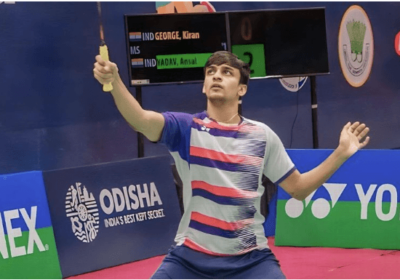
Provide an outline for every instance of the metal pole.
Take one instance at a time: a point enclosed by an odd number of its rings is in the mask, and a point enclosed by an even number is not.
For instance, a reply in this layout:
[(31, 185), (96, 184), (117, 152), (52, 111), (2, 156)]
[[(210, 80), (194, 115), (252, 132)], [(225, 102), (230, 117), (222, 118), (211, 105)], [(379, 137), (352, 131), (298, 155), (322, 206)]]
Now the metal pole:
[[(144, 157), (144, 138), (142, 133), (137, 132), (138, 153), (138, 158), (140, 158)], [(136, 86), (136, 99), (137, 101), (140, 105), (142, 108), (142, 90), (141, 86)]]
[(319, 148), (318, 133), (318, 118), (317, 111), (318, 107), (316, 91), (316, 79), (315, 75), (310, 77), (311, 89), (311, 98), (312, 116), (312, 120), (313, 140), (313, 148), (315, 149)]

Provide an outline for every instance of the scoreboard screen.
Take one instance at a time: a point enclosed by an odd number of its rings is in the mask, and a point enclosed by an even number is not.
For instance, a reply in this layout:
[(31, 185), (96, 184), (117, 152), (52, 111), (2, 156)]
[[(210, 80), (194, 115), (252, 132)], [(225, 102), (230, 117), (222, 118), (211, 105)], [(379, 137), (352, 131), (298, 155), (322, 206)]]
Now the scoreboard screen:
[(204, 13), (200, 14), (180, 14), (146, 15), (125, 15), (125, 28), (129, 65), (130, 86), (203, 81), (204, 77), (203, 68), (207, 60), (214, 52), (222, 50), (228, 50), (228, 41), (226, 21), (226, 13)]
[(125, 15), (125, 34), (126, 38), (129, 68), (130, 86), (193, 82), (204, 80), (203, 68), (208, 58), (216, 51), (225, 50), (231, 51), (244, 61), (250, 64), (251, 78), (270, 78), (308, 76), (328, 74), (329, 70), (325, 16), (325, 8), (308, 8), (302, 9), (239, 11), (213, 13), (129, 15)]
[(312, 75), (329, 73), (328, 56), (325, 19), (325, 8), (309, 8), (307, 9), (267, 10), (228, 12), (230, 31), (230, 40), (232, 52), (239, 56), (242, 60), (250, 64), (252, 78), (261, 77), (279, 77)]

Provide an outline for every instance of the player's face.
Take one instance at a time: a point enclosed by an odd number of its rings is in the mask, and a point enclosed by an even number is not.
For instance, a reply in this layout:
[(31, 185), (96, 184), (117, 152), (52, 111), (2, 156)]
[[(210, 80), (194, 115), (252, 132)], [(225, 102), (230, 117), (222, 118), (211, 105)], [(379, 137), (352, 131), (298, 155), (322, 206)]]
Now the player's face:
[(245, 85), (239, 84), (240, 78), (240, 71), (233, 67), (226, 64), (220, 65), (212, 65), (206, 69), (205, 74), (205, 78), (204, 82), (203, 91), (207, 96), (208, 99), (213, 100), (226, 100), (224, 101), (238, 100), (239, 96), (243, 96), (247, 88)]

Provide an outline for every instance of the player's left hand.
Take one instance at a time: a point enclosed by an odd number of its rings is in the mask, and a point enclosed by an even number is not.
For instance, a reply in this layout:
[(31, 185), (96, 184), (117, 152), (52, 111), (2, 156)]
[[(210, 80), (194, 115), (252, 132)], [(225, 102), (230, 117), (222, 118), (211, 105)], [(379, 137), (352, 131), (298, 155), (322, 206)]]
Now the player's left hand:
[(371, 138), (367, 135), (370, 129), (363, 123), (356, 122), (352, 124), (349, 121), (343, 128), (340, 137), (338, 149), (346, 159), (350, 157), (360, 149), (366, 146)]

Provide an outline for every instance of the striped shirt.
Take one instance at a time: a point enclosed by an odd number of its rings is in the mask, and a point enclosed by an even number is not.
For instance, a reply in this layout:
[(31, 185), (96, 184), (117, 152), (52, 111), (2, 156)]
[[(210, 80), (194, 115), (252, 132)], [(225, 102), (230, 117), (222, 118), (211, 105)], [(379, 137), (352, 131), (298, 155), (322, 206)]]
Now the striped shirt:
[(230, 256), (243, 254), (256, 249), (268, 248), (263, 226), (265, 218), (260, 211), (260, 203), (264, 190), (262, 183), (262, 175), (266, 176), (276, 184), (282, 181), (294, 171), (295, 167), (286, 152), (279, 138), (269, 127), (262, 123), (243, 118), (239, 125), (229, 126), (222, 125), (208, 117), (206, 112), (199, 113), (194, 115), (183, 113), (173, 113), (168, 112), (163, 113), (165, 124), (160, 142), (167, 146), (176, 163), (177, 170), (183, 184), (183, 197), (184, 211), (175, 240), (178, 246), (183, 244), (193, 249), (207, 254), (219, 256)]

